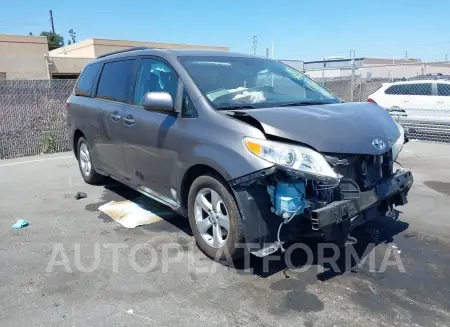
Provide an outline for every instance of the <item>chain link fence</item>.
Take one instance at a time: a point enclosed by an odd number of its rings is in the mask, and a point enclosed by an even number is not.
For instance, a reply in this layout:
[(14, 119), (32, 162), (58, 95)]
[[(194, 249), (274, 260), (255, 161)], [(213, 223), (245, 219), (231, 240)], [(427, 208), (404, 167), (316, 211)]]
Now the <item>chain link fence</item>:
[[(369, 98), (390, 112), (397, 121), (407, 128), (411, 139), (445, 142), (450, 142), (450, 63), (414, 63), (409, 64), (393, 65), (380, 65), (316, 69), (308, 70), (304, 72), (346, 102), (367, 102)], [(75, 80), (55, 80), (16, 80), (0, 81), (0, 159), (12, 158), (47, 153), (51, 153), (69, 150), (71, 145), (67, 132), (65, 103), (75, 85)], [(385, 83), (397, 82), (396, 86)]]
[(14, 80), (0, 81), (0, 159), (12, 158), (47, 153), (54, 153), (68, 150), (72, 147), (68, 139), (65, 103), (75, 85), (75, 80)]
[(374, 102), (389, 111), (393, 117), (407, 129), (410, 139), (425, 140), (437, 142), (450, 142), (450, 62), (414, 62), (398, 64), (378, 65), (370, 65), (359, 67), (348, 67), (312, 69), (303, 72), (324, 86), (334, 94), (346, 102)]

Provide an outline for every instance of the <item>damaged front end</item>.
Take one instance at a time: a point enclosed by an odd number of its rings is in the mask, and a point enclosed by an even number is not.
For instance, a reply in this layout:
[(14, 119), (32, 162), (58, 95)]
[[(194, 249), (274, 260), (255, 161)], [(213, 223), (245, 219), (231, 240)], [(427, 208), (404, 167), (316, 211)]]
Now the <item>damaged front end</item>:
[(373, 155), (330, 153), (320, 154), (306, 147), (294, 145), (285, 145), (277, 142), (250, 139), (244, 141), (249, 151), (258, 156), (274, 163), (273, 167), (250, 174), (230, 181), (244, 222), (246, 243), (250, 251), (257, 256), (265, 256), (283, 248), (283, 243), (303, 237), (319, 237), (328, 242), (334, 242), (341, 246), (345, 245), (352, 229), (366, 222), (392, 213), (393, 207), (407, 203), (406, 196), (413, 183), (412, 172), (403, 169), (393, 172), (393, 164), (400, 150), (393, 147), (383, 154)]

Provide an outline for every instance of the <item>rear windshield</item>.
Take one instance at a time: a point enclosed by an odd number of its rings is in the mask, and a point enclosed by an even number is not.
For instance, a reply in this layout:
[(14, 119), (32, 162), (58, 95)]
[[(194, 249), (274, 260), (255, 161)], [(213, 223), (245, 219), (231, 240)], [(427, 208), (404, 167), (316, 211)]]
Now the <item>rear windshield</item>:
[(87, 66), (85, 68), (81, 74), (79, 78), (75, 87), (75, 95), (80, 96), (85, 96), (89, 97), (91, 93), (93, 86), (94, 83), (98, 74), (101, 64), (99, 63), (95, 63)]
[(216, 56), (201, 56), (197, 57), (183, 56), (179, 59), (203, 94), (216, 109), (224, 109), (237, 106), (244, 106), (248, 108), (258, 108), (282, 106), (293, 104), (318, 104), (337, 103), (341, 101), (320, 85), (303, 74), (288, 66), (277, 61), (259, 58)]

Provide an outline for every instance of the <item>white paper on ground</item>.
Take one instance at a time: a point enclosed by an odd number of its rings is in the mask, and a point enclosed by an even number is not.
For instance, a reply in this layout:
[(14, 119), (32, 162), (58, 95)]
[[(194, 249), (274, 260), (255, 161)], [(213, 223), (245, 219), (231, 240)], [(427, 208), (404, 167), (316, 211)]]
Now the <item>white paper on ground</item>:
[(98, 209), (126, 228), (134, 228), (138, 226), (143, 225), (150, 224), (162, 220), (162, 218), (155, 214), (150, 211), (146, 210), (138, 205), (131, 201), (122, 201), (118, 202), (112, 201), (99, 207)]

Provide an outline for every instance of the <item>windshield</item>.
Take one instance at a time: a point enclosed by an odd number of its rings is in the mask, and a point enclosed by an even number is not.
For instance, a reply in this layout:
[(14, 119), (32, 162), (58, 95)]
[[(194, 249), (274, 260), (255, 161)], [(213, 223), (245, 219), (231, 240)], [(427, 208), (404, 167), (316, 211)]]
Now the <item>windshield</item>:
[(267, 59), (218, 56), (204, 57), (196, 57), (184, 56), (179, 58), (182, 63), (198, 87), (216, 109), (245, 109), (284, 106), (337, 103), (341, 101), (321, 86), (296, 70), (279, 62)]

